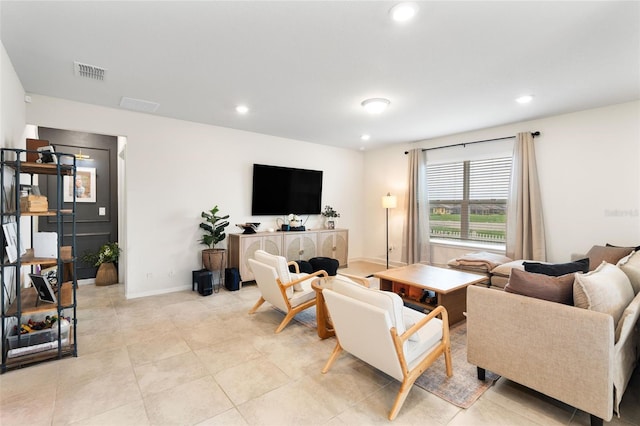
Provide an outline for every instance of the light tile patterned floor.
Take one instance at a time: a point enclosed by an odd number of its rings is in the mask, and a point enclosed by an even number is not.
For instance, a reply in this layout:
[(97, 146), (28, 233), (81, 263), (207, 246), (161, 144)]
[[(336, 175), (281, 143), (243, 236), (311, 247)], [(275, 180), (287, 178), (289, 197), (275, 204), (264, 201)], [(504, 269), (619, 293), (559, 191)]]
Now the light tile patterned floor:
[[(131, 300), (125, 300), (123, 286), (97, 287), (90, 285), (79, 288), (79, 357), (53, 361), (6, 373), (0, 376), (0, 422), (1, 426), (22, 425), (289, 425), (312, 424), (336, 425), (387, 424), (386, 416), (400, 385), (396, 381), (348, 355), (342, 356), (326, 376), (319, 372), (335, 345), (333, 339), (319, 340), (314, 330), (294, 321), (278, 336), (273, 333), (283, 315), (265, 305), (254, 315), (246, 314), (258, 297), (256, 286), (247, 286), (236, 292), (222, 291), (206, 298), (189, 291)], [(413, 388), (394, 424), (473, 425), (589, 425), (589, 416), (501, 378), (494, 387), (488, 391), (468, 410), (460, 409), (417, 387)], [(623, 401), (621, 419), (614, 418), (612, 425), (640, 425), (640, 373), (638, 368)]]

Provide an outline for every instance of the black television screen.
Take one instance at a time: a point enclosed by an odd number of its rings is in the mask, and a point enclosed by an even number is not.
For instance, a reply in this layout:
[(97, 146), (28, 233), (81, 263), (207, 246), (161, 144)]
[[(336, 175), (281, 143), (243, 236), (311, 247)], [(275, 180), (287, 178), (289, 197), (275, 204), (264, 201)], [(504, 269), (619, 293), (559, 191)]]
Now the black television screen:
[(299, 214), (320, 214), (321, 210), (322, 186), (323, 171), (282, 167), (258, 164), (253, 164), (252, 215), (276, 215)]

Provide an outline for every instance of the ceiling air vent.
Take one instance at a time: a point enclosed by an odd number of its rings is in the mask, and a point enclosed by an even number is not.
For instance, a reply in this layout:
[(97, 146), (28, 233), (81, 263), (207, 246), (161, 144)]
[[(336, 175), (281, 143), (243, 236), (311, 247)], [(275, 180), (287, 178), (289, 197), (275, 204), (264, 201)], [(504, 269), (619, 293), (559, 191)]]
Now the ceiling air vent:
[(121, 97), (120, 107), (135, 111), (144, 112), (149, 113), (154, 112), (158, 109), (159, 105), (158, 103), (150, 101), (131, 98), (129, 97)]
[(92, 65), (81, 63), (74, 60), (74, 74), (77, 76), (96, 80), (103, 81), (105, 76), (106, 69)]

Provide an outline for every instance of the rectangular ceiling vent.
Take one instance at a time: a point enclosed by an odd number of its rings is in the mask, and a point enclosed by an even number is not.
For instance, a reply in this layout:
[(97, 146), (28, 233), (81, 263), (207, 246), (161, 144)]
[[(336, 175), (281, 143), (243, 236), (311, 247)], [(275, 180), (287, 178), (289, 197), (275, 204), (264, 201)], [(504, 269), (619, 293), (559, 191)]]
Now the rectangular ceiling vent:
[(154, 112), (159, 108), (159, 103), (143, 100), (126, 97), (121, 97), (120, 107), (131, 110), (140, 112), (144, 112), (149, 113)]
[(106, 69), (92, 65), (81, 63), (74, 60), (74, 73), (76, 76), (102, 81), (104, 80)]

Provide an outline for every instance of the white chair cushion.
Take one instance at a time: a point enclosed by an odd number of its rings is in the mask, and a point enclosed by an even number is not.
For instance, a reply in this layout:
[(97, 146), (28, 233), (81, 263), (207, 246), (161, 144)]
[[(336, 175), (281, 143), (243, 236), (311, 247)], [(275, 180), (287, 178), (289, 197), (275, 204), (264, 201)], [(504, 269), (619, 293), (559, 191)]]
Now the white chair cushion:
[[(404, 348), (405, 352), (405, 358), (410, 369), (414, 367), (412, 363), (421, 361), (423, 353), (430, 352), (435, 345), (439, 344), (442, 338), (442, 321), (437, 318), (433, 318), (428, 322), (409, 338)], [(406, 327), (409, 328), (426, 316), (426, 315), (415, 310), (405, 307), (403, 314)]]
[[(255, 276), (256, 282), (264, 299), (265, 300), (278, 308), (286, 312), (288, 309), (279, 287), (276, 282), (277, 274), (273, 267), (264, 263), (256, 261), (255, 259), (249, 259), (249, 264)], [(292, 296), (294, 292), (290, 288), (288, 292), (288, 297)]]
[(403, 316), (404, 310), (403, 302), (400, 296), (392, 292), (376, 290), (367, 288), (352, 281), (345, 277), (341, 277), (335, 276), (332, 285), (333, 290), (339, 293), (370, 304), (380, 308), (389, 313), (392, 327), (395, 327), (398, 334), (404, 333), (406, 329)]
[[(279, 278), (282, 284), (287, 284), (295, 280), (308, 274), (295, 274), (290, 273), (286, 258), (285, 257), (271, 254), (263, 250), (257, 250), (254, 255), (254, 258), (258, 261), (266, 264), (275, 268)], [(300, 284), (293, 284), (293, 291), (304, 291)]]

